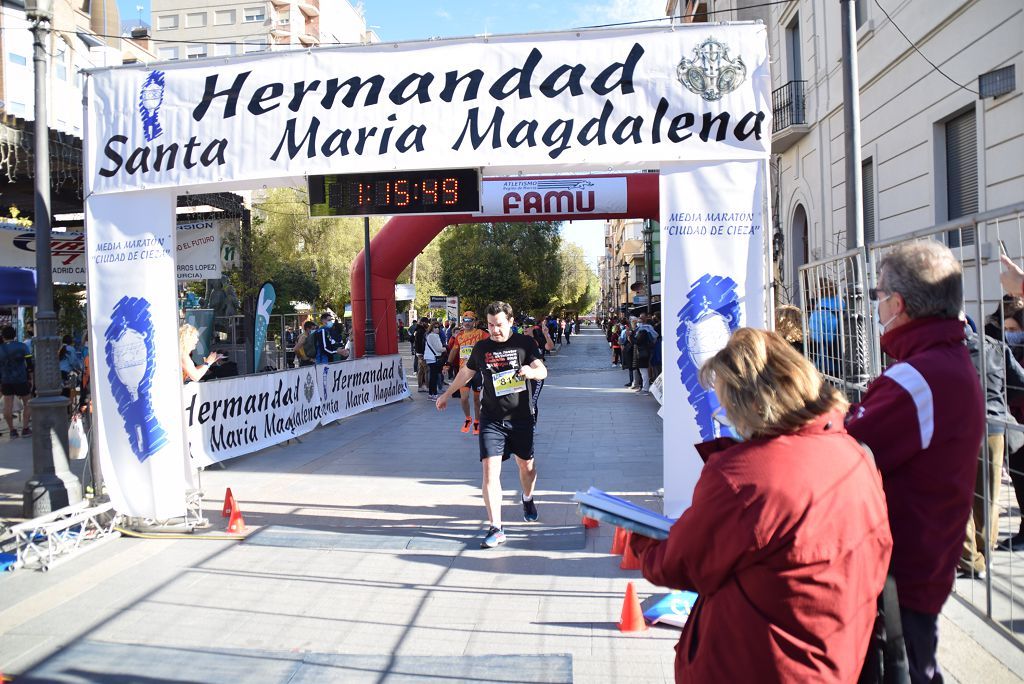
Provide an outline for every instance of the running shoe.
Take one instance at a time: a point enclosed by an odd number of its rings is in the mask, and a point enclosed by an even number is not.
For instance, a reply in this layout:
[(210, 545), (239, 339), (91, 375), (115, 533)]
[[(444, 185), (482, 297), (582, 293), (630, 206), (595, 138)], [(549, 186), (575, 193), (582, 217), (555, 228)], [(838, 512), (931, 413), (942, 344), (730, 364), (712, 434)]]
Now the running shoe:
[(463, 433), (469, 433), (472, 424), (472, 420), (470, 418), (466, 418), (463, 426), (462, 426), (460, 431)]
[(24, 428), (21, 433), (23, 437), (27, 436), (31, 436), (32, 432), (31, 428)]
[(11, 440), (19, 438), (19, 434), (17, 430), (12, 429), (10, 432), (10, 438)]
[(502, 544), (506, 543), (506, 536), (503, 529), (493, 527), (490, 527), (487, 535), (481, 543), (481, 548), (494, 548)]
[(523, 510), (524, 520), (527, 522), (534, 522), (538, 520), (539, 516), (537, 508), (532, 498), (528, 501), (523, 500)]
[(474, 421), (473, 424), (473, 435), (479, 435), (480, 433), (480, 425), (478, 421)]
[(431, 401), (435, 401), (438, 399), (438, 395), (436, 394), (428, 394), (428, 399)]

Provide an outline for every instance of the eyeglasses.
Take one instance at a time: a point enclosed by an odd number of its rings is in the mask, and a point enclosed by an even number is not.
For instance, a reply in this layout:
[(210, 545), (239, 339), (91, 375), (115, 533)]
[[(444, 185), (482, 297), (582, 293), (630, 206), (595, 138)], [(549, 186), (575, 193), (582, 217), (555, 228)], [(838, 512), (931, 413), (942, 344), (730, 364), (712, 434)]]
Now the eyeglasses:
[(475, 322), (476, 319), (472, 318), (464, 318), (463, 317), (462, 322), (466, 323), (470, 323)]
[(880, 288), (872, 288), (868, 290), (869, 299), (872, 301), (878, 301), (882, 298), (881, 295), (888, 295), (893, 293), (888, 290)]

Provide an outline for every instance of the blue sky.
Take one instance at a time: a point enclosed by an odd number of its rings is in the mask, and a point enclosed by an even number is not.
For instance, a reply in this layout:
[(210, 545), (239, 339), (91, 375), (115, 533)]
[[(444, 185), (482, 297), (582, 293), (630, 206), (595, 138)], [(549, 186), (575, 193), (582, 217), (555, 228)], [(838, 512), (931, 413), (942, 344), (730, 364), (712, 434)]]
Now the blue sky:
[[(394, 41), (475, 35), (486, 33), (511, 33), (568, 29), (586, 26), (664, 17), (665, 0), (366, 0), (362, 3), (367, 22), (385, 40)], [(142, 18), (150, 24), (150, 0), (117, 0), (122, 21), (139, 17), (137, 7), (142, 6)]]
[[(559, 30), (664, 17), (665, 0), (366, 0), (362, 3), (367, 23), (384, 41), (396, 41), (491, 34)], [(581, 244), (592, 266), (603, 253), (603, 221), (578, 221), (563, 224), (563, 239)], [(150, 25), (150, 0), (118, 0), (121, 20), (136, 19), (139, 15), (138, 6), (142, 6), (141, 16)]]

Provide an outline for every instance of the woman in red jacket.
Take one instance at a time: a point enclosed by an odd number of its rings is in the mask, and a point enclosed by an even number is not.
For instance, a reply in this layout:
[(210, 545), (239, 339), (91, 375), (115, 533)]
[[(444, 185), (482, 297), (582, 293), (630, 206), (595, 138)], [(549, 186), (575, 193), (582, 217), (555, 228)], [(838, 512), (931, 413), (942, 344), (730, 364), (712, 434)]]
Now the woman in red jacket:
[(644, 576), (653, 583), (700, 594), (676, 648), (676, 682), (854, 682), (859, 676), (889, 563), (892, 544), (880, 477), (870, 456), (843, 429), (847, 402), (808, 362), (777, 334), (742, 327), (701, 370), (701, 384), (713, 387), (728, 418), (722, 420), (744, 441), (721, 439), (697, 447), (707, 461), (694, 490), (691, 505), (672, 527), (669, 538), (661, 543), (634, 535), (633, 548), (641, 558)]

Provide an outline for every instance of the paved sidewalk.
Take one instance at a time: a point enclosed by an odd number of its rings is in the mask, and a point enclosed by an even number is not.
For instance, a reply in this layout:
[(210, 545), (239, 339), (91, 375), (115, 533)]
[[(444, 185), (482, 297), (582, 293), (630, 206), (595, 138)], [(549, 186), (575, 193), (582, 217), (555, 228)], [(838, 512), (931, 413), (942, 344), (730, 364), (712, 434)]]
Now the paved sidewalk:
[[(657, 590), (609, 556), (611, 529), (582, 530), (571, 494), (592, 484), (656, 507), (662, 464), (661, 424), (655, 400), (624, 389), (625, 372), (611, 367), (606, 343), (592, 326), (550, 360), (551, 374), (543, 392), (537, 441), (539, 523), (522, 523), (515, 466), (506, 463), (503, 474), (508, 545), (494, 550), (478, 549), (484, 526), (476, 438), (458, 432), (462, 417), (457, 401), (439, 415), (424, 395), (320, 429), (292, 443), (228, 462), (203, 474), (206, 513), (219, 531), (225, 526), (219, 512), (225, 487), (233, 488), (251, 532), (243, 543), (206, 538), (120, 539), (44, 573), (22, 571), (0, 578), (0, 672), (21, 675), (20, 681), (113, 682), (382, 682), (423, 681), (528, 682), (670, 682), (677, 631), (665, 628), (624, 636), (616, 628), (627, 581), (635, 581), (641, 598)], [(942, 622), (943, 665), (956, 681), (1018, 682), (1012, 671), (1023, 672), (1019, 652), (966, 611)]]

